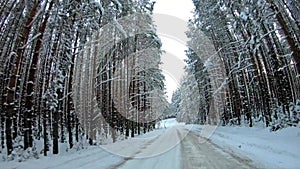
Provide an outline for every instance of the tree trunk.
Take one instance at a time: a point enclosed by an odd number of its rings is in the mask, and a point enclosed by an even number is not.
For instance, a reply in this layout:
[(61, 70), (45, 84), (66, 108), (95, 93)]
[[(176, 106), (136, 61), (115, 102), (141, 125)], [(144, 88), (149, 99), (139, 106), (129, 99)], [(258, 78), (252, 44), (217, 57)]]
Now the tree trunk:
[(282, 14), (276, 5), (272, 0), (268, 0), (268, 1), (271, 5), (271, 7), (274, 11), (276, 14), (276, 18), (281, 27), (282, 28), (285, 35), (288, 43), (290, 47), (290, 49), (293, 53), (292, 52), (292, 56), (295, 62), (295, 66), (298, 72), (299, 75), (300, 71), (300, 48), (295, 41), (294, 42), (293, 36), (290, 31), (289, 27), (283, 17)]
[[(6, 115), (7, 113), (6, 124), (6, 136), (7, 152), (9, 156), (11, 154), (13, 145), (12, 144), (12, 117), (16, 115), (15, 104), (15, 93), (17, 85), (17, 79), (19, 76), (20, 68), (23, 58), (24, 51), (26, 43), (27, 43), (32, 26), (30, 24), (35, 16), (40, 2), (36, 2), (31, 10), (30, 9), (29, 17), (26, 22), (24, 26), (24, 30), (21, 37), (21, 42), (17, 51), (17, 56), (15, 62), (15, 67), (10, 77), (7, 89), (7, 110)], [(30, 133), (31, 128), (32, 127), (27, 124), (25, 122), (24, 127), (25, 132)], [(28, 140), (24, 140), (24, 149), (28, 148), (29, 146)], [(27, 114), (29, 113), (24, 113)]]
[(24, 149), (29, 148), (27, 147), (32, 147), (33, 142), (32, 129), (32, 120), (34, 117), (34, 99), (35, 93), (34, 89), (35, 85), (34, 85), (36, 81), (37, 83), (36, 77), (38, 68), (38, 64), (40, 52), (40, 50), (42, 46), (42, 42), (50, 14), (50, 12), (54, 4), (54, 0), (52, 0), (49, 5), (49, 8), (46, 14), (43, 22), (39, 30), (40, 36), (38, 37), (36, 45), (34, 49), (34, 53), (32, 59), (30, 67), (29, 75), (27, 85), (26, 91), (27, 93), (25, 103), (26, 112), (24, 116), (24, 124), (26, 129), (24, 135)]

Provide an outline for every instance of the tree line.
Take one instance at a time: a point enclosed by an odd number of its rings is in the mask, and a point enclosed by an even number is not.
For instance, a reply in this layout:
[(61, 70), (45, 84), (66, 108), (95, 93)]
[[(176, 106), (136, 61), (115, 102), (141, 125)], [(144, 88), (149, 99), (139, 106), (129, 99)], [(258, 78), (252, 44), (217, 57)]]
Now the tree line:
[[(122, 135), (128, 137), (153, 129), (160, 109), (164, 107), (165, 101), (162, 96), (164, 91), (163, 76), (159, 68), (161, 51), (161, 45), (153, 24), (151, 16), (154, 3), (147, 0), (140, 1), (96, 0), (34, 0), (30, 1), (22, 0), (2, 0), (0, 4), (1, 19), (0, 24), (0, 63), (0, 77), (1, 149), (9, 155), (20, 145), (24, 150), (36, 147), (36, 139), (44, 142), (43, 154), (47, 155), (51, 146), (53, 154), (59, 154), (59, 142), (68, 143), (68, 147), (71, 148), (82, 139), (96, 140), (96, 137), (112, 137), (114, 142)], [(139, 30), (135, 25), (143, 26), (144, 30)]]
[[(240, 125), (245, 123), (251, 127), (262, 121), (267, 127), (272, 126), (273, 131), (286, 126), (293, 126), (298, 125), (300, 118), (300, 85), (299, 81), (300, 65), (300, 19), (299, 15), (300, 3), (296, 1), (278, 0), (248, 0), (234, 1), (206, 0), (202, 1), (194, 0), (194, 16), (189, 22), (189, 30), (186, 35), (191, 39), (188, 43), (189, 48), (186, 52), (187, 58), (186, 75), (182, 81), (180, 89), (174, 94), (173, 103), (178, 113), (178, 119), (191, 123), (196, 123), (200, 124), (209, 123), (228, 125)], [(195, 100), (189, 95), (194, 95)]]

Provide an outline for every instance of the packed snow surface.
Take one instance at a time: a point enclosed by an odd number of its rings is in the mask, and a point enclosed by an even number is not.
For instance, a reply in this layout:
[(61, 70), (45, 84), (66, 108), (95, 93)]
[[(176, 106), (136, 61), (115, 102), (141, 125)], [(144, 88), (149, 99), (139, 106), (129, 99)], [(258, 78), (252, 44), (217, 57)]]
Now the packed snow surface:
[[(209, 138), (212, 142), (229, 151), (244, 155), (262, 164), (269, 169), (300, 169), (300, 127), (292, 127), (279, 130), (275, 132), (271, 132), (269, 128), (260, 128), (252, 127), (254, 128), (244, 127), (232, 127), (230, 126), (222, 127), (218, 126)], [(209, 126), (194, 126), (192, 130), (201, 132), (203, 129)]]

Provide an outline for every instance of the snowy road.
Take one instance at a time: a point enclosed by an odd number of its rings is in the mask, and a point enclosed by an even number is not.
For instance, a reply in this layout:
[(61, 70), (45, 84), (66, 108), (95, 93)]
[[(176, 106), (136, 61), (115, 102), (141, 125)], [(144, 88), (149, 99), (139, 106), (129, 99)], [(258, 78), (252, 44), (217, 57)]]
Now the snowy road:
[[(184, 127), (178, 126), (169, 129), (164, 133), (160, 135), (157, 139), (150, 143), (145, 144), (148, 145), (142, 149), (134, 156), (125, 161), (121, 164), (117, 166), (113, 166), (112, 168), (123, 169), (131, 169), (136, 167), (146, 169), (220, 169), (218, 168), (227, 169), (237, 168), (244, 169), (254, 169), (259, 168), (249, 159), (245, 157), (241, 157), (236, 155), (232, 153), (227, 152), (219, 147), (202, 138), (194, 132), (192, 132)], [(162, 150), (168, 150), (165, 152), (159, 152)], [(145, 157), (140, 159), (139, 156)], [(153, 156), (148, 158), (147, 156)]]
[[(231, 152), (228, 152), (222, 149), (218, 146), (204, 139), (194, 132), (189, 132), (186, 136), (181, 143), (182, 167), (184, 169), (227, 169), (239, 168), (240, 169), (259, 169), (249, 158), (239, 156)], [(181, 133), (178, 134), (181, 135)]]
[(113, 166), (110, 168), (125, 169), (141, 168), (144, 169), (179, 169), (180, 167), (180, 161), (181, 156), (180, 151), (180, 141), (175, 128), (172, 128), (168, 129), (164, 132), (160, 134), (157, 138), (146, 143), (142, 147), (136, 154), (119, 165), (117, 166)]
[(21, 163), (17, 162), (4, 162), (0, 163), (0, 169), (77, 169), (131, 169), (135, 168), (150, 169), (227, 169), (237, 168), (244, 169), (256, 169), (260, 168), (256, 164), (246, 157), (224, 149), (213, 143), (200, 137), (199, 132), (192, 130), (187, 126), (183, 125), (176, 125), (172, 127), (164, 125), (162, 128), (140, 136), (115, 143), (99, 147), (97, 146), (92, 146), (87, 149), (76, 152), (63, 154), (56, 156), (46, 157), (36, 160), (29, 160)]

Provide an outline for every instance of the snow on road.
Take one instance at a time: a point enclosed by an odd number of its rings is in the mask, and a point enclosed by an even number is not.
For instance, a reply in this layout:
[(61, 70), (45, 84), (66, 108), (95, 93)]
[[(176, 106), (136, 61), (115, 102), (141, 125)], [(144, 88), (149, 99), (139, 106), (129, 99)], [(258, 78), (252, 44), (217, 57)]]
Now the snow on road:
[(182, 163), (183, 161), (182, 168), (185, 169), (232, 169), (236, 168), (243, 169), (256, 169), (260, 168), (257, 163), (255, 163), (250, 159), (244, 156), (238, 156), (234, 153), (229, 152), (224, 150), (218, 146), (212, 143), (208, 140), (202, 137), (198, 133), (186, 130), (178, 130), (178, 134), (181, 135), (185, 132), (187, 133), (181, 142), (182, 156)]
[(142, 168), (145, 169), (215, 169), (220, 169), (218, 168), (227, 169), (239, 168), (242, 169), (258, 169), (257, 165), (253, 161), (248, 158), (244, 156), (237, 156), (233, 153), (230, 153), (211, 143), (206, 139), (202, 138), (197, 132), (190, 131), (190, 127), (189, 129), (188, 126), (176, 125), (167, 129), (153, 140), (148, 142), (134, 155), (123, 162), (111, 168), (124, 169)]
[[(157, 129), (149, 133), (112, 144), (100, 146), (91, 146), (84, 150), (78, 152), (46, 157), (36, 160), (30, 160), (23, 162), (0, 162), (0, 169), (102, 169), (131, 169), (135, 168), (150, 169), (220, 169), (218, 168), (227, 169), (237, 168), (246, 169), (257, 169), (262, 168), (275, 169), (279, 168), (290, 169), (297, 169), (300, 165), (297, 161), (299, 158), (299, 147), (293, 147), (300, 143), (298, 136), (291, 136), (291, 132), (278, 133), (279, 137), (269, 137), (268, 133), (253, 129), (248, 129), (230, 127), (226, 128), (222, 127), (192, 126), (179, 124), (173, 119), (169, 119), (161, 122)], [(294, 140), (288, 147), (288, 139)], [(279, 141), (270, 139), (275, 139), (286, 138)], [(277, 165), (278, 161), (274, 161), (279, 159), (281, 165)], [(273, 161), (267, 162), (266, 161), (273, 159)], [(202, 137), (204, 135), (210, 138)], [(285, 143), (284, 145), (277, 145)], [(253, 151), (250, 151), (252, 147)]]
[[(252, 127), (254, 128), (244, 127), (224, 127), (219, 126), (208, 139), (215, 144), (219, 145), (222, 149), (239, 154), (246, 156), (262, 164), (269, 169), (300, 169), (300, 128), (292, 127), (284, 129), (274, 132), (270, 132), (270, 129), (266, 128), (260, 128)], [(206, 126), (194, 126), (192, 130), (200, 133)]]
[(179, 169), (180, 167), (180, 156), (181, 158), (180, 149), (180, 141), (178, 136), (176, 132), (176, 128), (174, 127), (175, 128), (170, 128), (168, 129), (154, 140), (146, 143), (138, 153), (137, 153), (128, 160), (123, 163), (115, 168), (122, 169), (131, 169), (135, 168), (150, 169)]

